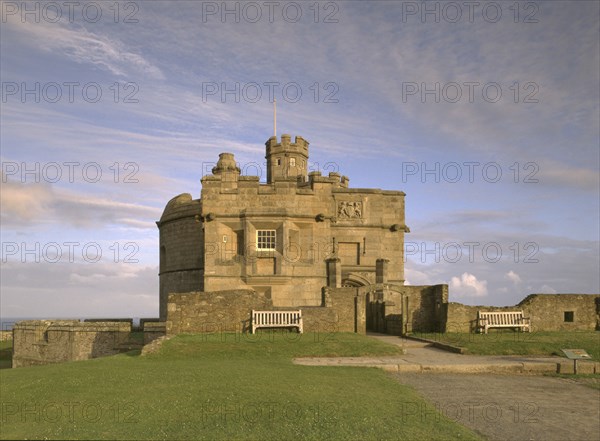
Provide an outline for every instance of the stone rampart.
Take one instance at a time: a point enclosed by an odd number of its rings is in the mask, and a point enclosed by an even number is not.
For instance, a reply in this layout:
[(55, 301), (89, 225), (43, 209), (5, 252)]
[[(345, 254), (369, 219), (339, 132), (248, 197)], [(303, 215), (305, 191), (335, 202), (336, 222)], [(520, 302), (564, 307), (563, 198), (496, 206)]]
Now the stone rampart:
[(128, 340), (131, 330), (131, 324), (127, 322), (81, 322), (77, 320), (33, 320), (17, 322), (13, 328), (13, 356), (12, 367), (18, 367), (49, 364), (69, 361), (90, 359), (120, 353), (120, 346)]
[(442, 332), (474, 332), (477, 327), (477, 311), (524, 311), (524, 316), (530, 318), (532, 332), (539, 331), (574, 331), (595, 330), (600, 328), (600, 295), (596, 294), (531, 294), (515, 306), (496, 307), (492, 306), (471, 306), (453, 302), (445, 305), (446, 311), (446, 326)]

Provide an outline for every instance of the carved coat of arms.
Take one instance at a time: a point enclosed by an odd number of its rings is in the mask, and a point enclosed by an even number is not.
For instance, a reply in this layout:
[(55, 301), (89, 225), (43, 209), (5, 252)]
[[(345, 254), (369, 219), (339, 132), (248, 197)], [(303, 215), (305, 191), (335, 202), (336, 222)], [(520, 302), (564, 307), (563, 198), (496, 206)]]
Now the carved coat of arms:
[(353, 202), (343, 201), (338, 203), (338, 218), (344, 219), (353, 218), (362, 218), (363, 212), (362, 202)]

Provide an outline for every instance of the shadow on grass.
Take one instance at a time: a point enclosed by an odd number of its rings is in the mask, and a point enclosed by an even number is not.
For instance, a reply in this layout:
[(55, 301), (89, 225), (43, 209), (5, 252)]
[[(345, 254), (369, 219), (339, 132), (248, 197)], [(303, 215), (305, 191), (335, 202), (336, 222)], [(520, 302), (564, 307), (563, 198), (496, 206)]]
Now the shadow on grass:
[(123, 353), (127, 356), (132, 357), (137, 357), (141, 355), (142, 349), (134, 349)]
[(3, 347), (0, 351), (0, 369), (8, 369), (12, 368), (12, 346), (8, 347)]

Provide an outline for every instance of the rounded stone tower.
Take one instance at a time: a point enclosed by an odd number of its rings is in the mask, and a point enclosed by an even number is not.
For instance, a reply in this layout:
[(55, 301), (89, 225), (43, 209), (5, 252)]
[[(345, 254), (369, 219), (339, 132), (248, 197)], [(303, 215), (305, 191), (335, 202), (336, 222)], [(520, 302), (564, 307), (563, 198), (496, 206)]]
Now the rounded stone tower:
[(159, 230), (160, 262), (159, 267), (159, 312), (161, 320), (166, 321), (168, 293), (203, 291), (204, 266), (203, 259), (204, 242), (202, 229), (203, 225), (201, 218), (201, 200), (192, 200), (190, 193), (184, 193), (171, 199), (166, 206), (161, 218), (157, 223)]

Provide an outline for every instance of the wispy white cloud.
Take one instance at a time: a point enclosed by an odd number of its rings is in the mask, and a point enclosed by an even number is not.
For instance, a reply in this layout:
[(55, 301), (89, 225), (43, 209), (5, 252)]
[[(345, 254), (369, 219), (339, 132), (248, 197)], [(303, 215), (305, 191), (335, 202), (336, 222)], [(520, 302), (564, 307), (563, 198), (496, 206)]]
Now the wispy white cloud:
[(57, 23), (51, 23), (44, 20), (30, 21), (22, 20), (16, 15), (9, 15), (6, 26), (23, 36), (23, 41), (30, 45), (41, 49), (56, 56), (60, 56), (80, 64), (89, 65), (106, 70), (115, 75), (125, 77), (132, 74), (145, 75), (153, 79), (161, 80), (166, 78), (161, 70), (138, 53), (128, 50), (122, 42), (107, 35), (99, 35), (89, 31), (83, 26), (69, 25), (66, 18)]
[(59, 225), (64, 224), (77, 227), (99, 227), (114, 224), (121, 224), (129, 227), (151, 229), (155, 228), (153, 221), (160, 217), (161, 210), (156, 208), (128, 202), (121, 202), (55, 187), (47, 183), (40, 183), (24, 184), (7, 180), (2, 185), (0, 196), (2, 207), (1, 217), (3, 228), (9, 228), (20, 229), (27, 226), (33, 228), (52, 223)]

